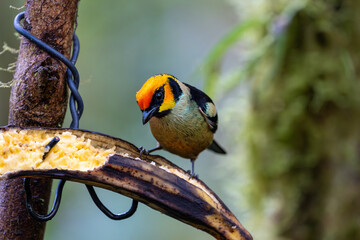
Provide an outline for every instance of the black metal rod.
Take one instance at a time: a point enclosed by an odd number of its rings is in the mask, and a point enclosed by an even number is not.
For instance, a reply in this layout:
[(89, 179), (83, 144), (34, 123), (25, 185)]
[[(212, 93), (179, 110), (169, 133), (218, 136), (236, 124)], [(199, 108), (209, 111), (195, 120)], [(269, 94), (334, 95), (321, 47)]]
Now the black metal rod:
[(44, 160), (50, 151), (60, 140), (61, 139), (57, 136), (55, 136), (44, 148), (45, 151), (42, 158)]
[[(55, 58), (59, 59), (62, 62), (68, 67), (67, 73), (68, 79), (67, 77), (67, 82), (71, 91), (70, 102), (70, 108), (73, 119), (73, 123), (74, 127), (72, 128), (78, 128), (78, 122), (83, 112), (84, 106), (82, 99), (77, 89), (79, 85), (79, 78), (80, 80), (79, 74), (74, 64), (78, 57), (80, 45), (78, 38), (74, 33), (73, 40), (73, 51), (71, 60), (68, 59), (63, 55), (44, 42), (37, 38), (27, 31), (21, 26), (20, 22), (24, 17), (24, 12), (21, 12), (15, 17), (14, 22), (14, 27), (16, 31), (28, 39), (32, 42)], [(74, 101), (75, 99), (78, 107), (78, 110), (74, 112), (75, 105)], [(71, 79), (73, 75), (73, 80)], [(73, 104), (73, 108), (71, 107)]]
[(63, 55), (44, 42), (34, 36), (26, 30), (21, 26), (20, 22), (24, 17), (25, 13), (21, 12), (15, 17), (14, 22), (14, 27), (16, 31), (34, 43), (40, 48), (44, 50), (52, 56), (58, 59), (66, 65), (71, 71), (75, 79), (79, 79), (79, 74), (74, 64)]
[(93, 187), (94, 186), (86, 185), (88, 191), (93, 201), (96, 205), (105, 215), (114, 220), (122, 220), (130, 217), (136, 212), (138, 204), (138, 202), (137, 200), (133, 200), (130, 209), (126, 212), (118, 214), (115, 214), (111, 212), (108, 208), (106, 208), (98, 197)]
[(55, 199), (51, 210), (48, 214), (44, 215), (38, 214), (33, 208), (32, 198), (32, 194), (30, 186), (30, 182), (31, 178), (24, 178), (24, 185), (26, 196), (26, 207), (28, 211), (29, 214), (36, 220), (40, 222), (48, 221), (52, 219), (54, 217), (58, 210), (60, 205), (62, 194), (63, 188), (66, 181), (64, 180), (60, 180), (56, 190)]

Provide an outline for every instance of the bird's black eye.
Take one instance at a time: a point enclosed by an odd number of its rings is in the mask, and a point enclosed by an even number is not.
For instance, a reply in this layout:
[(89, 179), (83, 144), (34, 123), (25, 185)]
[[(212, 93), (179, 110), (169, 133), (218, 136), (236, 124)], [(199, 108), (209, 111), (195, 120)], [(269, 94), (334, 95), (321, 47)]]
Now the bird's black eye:
[(159, 91), (159, 93), (158, 91), (155, 95), (156, 100), (161, 101), (163, 97), (163, 93)]

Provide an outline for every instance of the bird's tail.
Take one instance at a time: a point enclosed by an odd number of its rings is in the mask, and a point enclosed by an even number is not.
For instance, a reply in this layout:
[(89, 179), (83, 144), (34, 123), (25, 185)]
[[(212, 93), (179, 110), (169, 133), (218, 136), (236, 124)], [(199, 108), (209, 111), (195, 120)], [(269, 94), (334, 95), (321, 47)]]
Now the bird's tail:
[(207, 148), (217, 153), (222, 154), (226, 154), (226, 152), (214, 139), (213, 141), (209, 147)]

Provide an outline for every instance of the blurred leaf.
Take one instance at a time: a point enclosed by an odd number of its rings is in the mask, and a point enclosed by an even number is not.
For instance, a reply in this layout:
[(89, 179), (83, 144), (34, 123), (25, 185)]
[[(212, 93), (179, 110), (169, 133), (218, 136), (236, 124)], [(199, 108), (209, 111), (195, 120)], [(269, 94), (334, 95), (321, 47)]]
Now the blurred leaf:
[(244, 37), (246, 33), (263, 25), (263, 21), (259, 19), (255, 18), (254, 19), (250, 19), (240, 24), (236, 27), (219, 42), (213, 49), (207, 57), (205, 62), (203, 66), (203, 71), (205, 75), (206, 81), (205, 88), (207, 92), (211, 95), (215, 92), (215, 88), (219, 78), (219, 74), (222, 60), (224, 56), (231, 46), (236, 43)]

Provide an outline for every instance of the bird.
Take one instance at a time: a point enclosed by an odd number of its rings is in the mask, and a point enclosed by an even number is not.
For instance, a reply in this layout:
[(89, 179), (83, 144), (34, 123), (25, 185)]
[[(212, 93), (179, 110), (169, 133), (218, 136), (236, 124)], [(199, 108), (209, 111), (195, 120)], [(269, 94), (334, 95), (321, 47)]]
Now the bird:
[(190, 159), (191, 163), (191, 167), (190, 178), (198, 177), (194, 169), (195, 161), (200, 153), (206, 149), (209, 149), (217, 153), (226, 154), (225, 150), (214, 140), (214, 134), (218, 127), (218, 117), (216, 108), (210, 97), (200, 90), (186, 83), (181, 82), (175, 77), (169, 74), (159, 74), (149, 78), (136, 94), (136, 100), (139, 107), (142, 112), (142, 122), (144, 126), (148, 121), (152, 134), (158, 142), (156, 147), (148, 150), (140, 146), (140, 158), (143, 153), (148, 154), (154, 151), (162, 149), (184, 158)]

